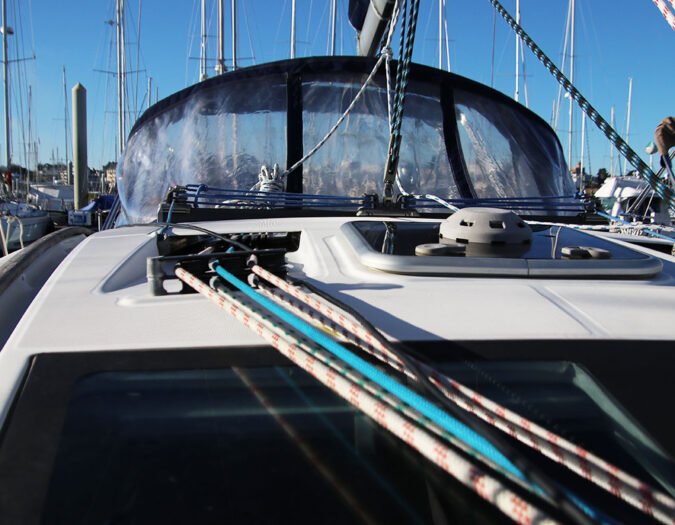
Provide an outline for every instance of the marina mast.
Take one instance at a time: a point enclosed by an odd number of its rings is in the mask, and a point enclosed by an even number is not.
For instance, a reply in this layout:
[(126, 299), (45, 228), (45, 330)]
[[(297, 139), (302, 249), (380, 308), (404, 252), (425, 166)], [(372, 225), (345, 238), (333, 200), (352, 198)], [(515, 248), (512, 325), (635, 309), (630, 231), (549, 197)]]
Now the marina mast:
[(331, 0), (331, 32), (330, 55), (335, 57), (336, 37), (336, 27), (337, 5), (337, 0)]
[(200, 58), (200, 75), (199, 80), (202, 81), (206, 80), (208, 78), (207, 71), (207, 46), (206, 13), (206, 0), (201, 0), (201, 35)]
[(296, 0), (292, 0), (291, 9), (291, 38), (290, 57), (291, 59), (295, 58), (296, 50)]
[(65, 158), (66, 181), (67, 185), (71, 183), (69, 166), (68, 147), (68, 96), (67, 92), (66, 71), (65, 64), (63, 67), (63, 80), (64, 102), (64, 124)]
[[(520, 79), (520, 52), (521, 48), (520, 45), (521, 41), (519, 36), (516, 34), (516, 41), (515, 50), (516, 48), (515, 63), (516, 68), (515, 77), (515, 87), (514, 100), (519, 103)], [(519, 26), (521, 24), (520, 7), (520, 0), (516, 0), (516, 21)]]
[(7, 9), (6, 0), (2, 0), (2, 26), (3, 52), (3, 67), (4, 89), (4, 102), (5, 124), (5, 150), (6, 166), (8, 170), (10, 169), (11, 159), (11, 151), (10, 144), (11, 138), (10, 134), (9, 97), (9, 82), (8, 59), (7, 38), (9, 34), (13, 34), (13, 30), (7, 26)]
[(217, 5), (217, 53), (215, 69), (216, 74), (219, 75), (225, 71), (224, 60), (224, 0), (218, 0)]
[(439, 10), (438, 15), (438, 36), (439, 40), (438, 55), (438, 69), (441, 70), (443, 69), (443, 8), (444, 0), (438, 0), (438, 6)]
[[(627, 143), (629, 141), (630, 127), (631, 114), (632, 94), (632, 87), (633, 81), (632, 77), (629, 77), (629, 85), (628, 98), (627, 111), (626, 130), (625, 139)], [(627, 175), (628, 166), (628, 162), (626, 158), (624, 158), (624, 162), (623, 173)]]
[[(27, 203), (30, 191), (30, 165), (32, 164), (31, 153), (32, 153), (31, 146), (33, 144), (32, 137), (32, 85), (29, 85), (28, 94), (28, 154), (26, 157), (26, 201)], [(37, 180), (37, 159), (36, 157), (35, 170), (36, 178)]]
[(124, 147), (126, 132), (125, 95), (126, 77), (124, 20), (124, 0), (116, 0), (116, 18), (117, 40), (117, 81), (118, 103), (118, 151), (120, 154), (124, 151)]
[[(575, 0), (570, 0), (570, 13), (571, 18), (570, 31), (570, 68), (569, 79), (571, 84), (574, 85), (574, 59), (575, 37)], [(568, 123), (569, 127), (568, 136), (568, 162), (572, 164), (573, 129), (573, 113), (575, 102), (572, 97), (569, 97), (569, 114)]]
[[(614, 145), (610, 140), (610, 175), (614, 176), (616, 175), (614, 167)], [(613, 104), (611, 107), (610, 120), (610, 124), (613, 129), (615, 128), (615, 108)]]
[(232, 0), (231, 6), (231, 10), (232, 40), (232, 69), (235, 70), (237, 69), (237, 25), (236, 4), (236, 0)]

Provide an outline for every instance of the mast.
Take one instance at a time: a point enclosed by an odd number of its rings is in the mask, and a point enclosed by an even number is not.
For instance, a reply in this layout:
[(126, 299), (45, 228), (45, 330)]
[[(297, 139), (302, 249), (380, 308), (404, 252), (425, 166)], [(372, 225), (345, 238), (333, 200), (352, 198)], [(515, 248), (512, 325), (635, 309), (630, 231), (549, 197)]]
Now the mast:
[(124, 149), (126, 122), (125, 107), (125, 84), (126, 86), (125, 71), (126, 66), (125, 61), (124, 28), (124, 0), (116, 0), (116, 18), (117, 40), (117, 80), (118, 102), (118, 151), (121, 155)]
[(438, 15), (438, 37), (439, 41), (438, 56), (438, 69), (442, 70), (443, 64), (443, 4), (443, 0), (438, 0), (438, 6), (439, 10)]
[(5, 124), (5, 157), (7, 170), (10, 170), (11, 158), (11, 153), (10, 142), (11, 140), (10, 133), (9, 100), (9, 81), (8, 60), (7, 39), (10, 29), (7, 25), (7, 9), (6, 0), (2, 0), (2, 27), (3, 49), (3, 66), (4, 88), (4, 102)]
[(231, 10), (232, 38), (232, 69), (235, 70), (237, 69), (237, 25), (236, 4), (236, 0), (232, 0), (231, 5)]
[[(520, 66), (520, 38), (516, 34), (516, 43), (515, 66), (516, 70), (515, 75), (515, 88), (514, 99), (517, 103), (519, 100), (519, 94), (520, 80), (519, 76)], [(521, 24), (520, 9), (520, 0), (516, 0), (516, 21), (519, 26)]]
[[(26, 161), (26, 194), (25, 198), (26, 202), (28, 202), (30, 186), (30, 164), (32, 163), (31, 154), (32, 134), (32, 85), (29, 85), (28, 94), (28, 155)], [(37, 162), (35, 168), (37, 177)]]
[(447, 71), (450, 72), (451, 70), (450, 49), (449, 44), (449, 35), (447, 18), (446, 13), (446, 0), (443, 0), (443, 7), (444, 15), (443, 20), (445, 36), (444, 40), (447, 66)]
[(336, 26), (337, 4), (337, 0), (331, 0), (331, 36), (330, 55), (333, 56), (335, 55), (336, 39)]
[(207, 62), (207, 47), (206, 24), (206, 0), (201, 0), (201, 35), (200, 58), (200, 81), (204, 81), (208, 78), (206, 62)]
[[(571, 39), (570, 52), (570, 74), (569, 79), (571, 84), (574, 84), (574, 58), (575, 36), (575, 0), (570, 0), (571, 6), (571, 34), (570, 41)], [(568, 158), (570, 163), (572, 163), (573, 130), (573, 118), (574, 100), (569, 96), (569, 114), (568, 123), (569, 127), (568, 144)]]
[[(632, 77), (629, 77), (629, 87), (628, 98), (627, 111), (626, 132), (625, 140), (628, 144), (629, 139), (630, 129), (631, 109), (632, 97), (632, 84), (633, 80)], [(627, 159), (624, 159), (624, 165), (623, 172), (627, 174)]]
[(152, 77), (148, 77), (147, 86), (147, 107), (148, 109), (151, 105), (152, 91)]
[(579, 189), (579, 193), (582, 194), (584, 193), (584, 179), (583, 175), (584, 171), (584, 164), (585, 144), (586, 122), (586, 115), (582, 113), (581, 147), (580, 160), (579, 183), (578, 185)]
[(216, 74), (219, 75), (223, 73), (225, 69), (224, 68), (224, 0), (218, 0), (217, 5), (217, 55), (215, 69)]
[(64, 121), (65, 159), (66, 179), (66, 183), (69, 184), (71, 183), (70, 178), (69, 161), (68, 152), (68, 99), (67, 92), (66, 71), (65, 64), (63, 67), (63, 79), (64, 101)]
[[(610, 175), (615, 176), (614, 165), (614, 146), (612, 142), (610, 142)], [(612, 128), (615, 129), (615, 108), (612, 104), (610, 114), (610, 123)]]
[(291, 59), (295, 58), (296, 46), (296, 0), (292, 0), (291, 15), (291, 38), (290, 57)]

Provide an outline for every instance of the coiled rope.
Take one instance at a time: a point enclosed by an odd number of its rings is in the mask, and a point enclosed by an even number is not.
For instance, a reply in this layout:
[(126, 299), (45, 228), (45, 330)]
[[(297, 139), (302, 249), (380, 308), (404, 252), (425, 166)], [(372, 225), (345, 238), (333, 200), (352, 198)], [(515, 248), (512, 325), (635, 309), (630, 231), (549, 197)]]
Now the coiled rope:
[(489, 0), (491, 3), (517, 35), (530, 49), (575, 101), (584, 112), (596, 125), (614, 145), (632, 166), (636, 168), (639, 176), (648, 182), (657, 194), (663, 198), (668, 207), (675, 212), (675, 200), (673, 190), (661, 180), (626, 142), (575, 87), (561, 71), (504, 8), (498, 0)]

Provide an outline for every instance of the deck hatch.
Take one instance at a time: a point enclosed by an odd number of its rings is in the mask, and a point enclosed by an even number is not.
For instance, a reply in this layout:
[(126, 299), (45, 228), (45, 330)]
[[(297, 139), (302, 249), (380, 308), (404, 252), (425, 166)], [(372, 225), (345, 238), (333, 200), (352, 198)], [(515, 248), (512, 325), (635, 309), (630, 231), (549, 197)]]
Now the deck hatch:
[[(563, 226), (533, 226), (532, 242), (519, 245), (467, 244), (464, 255), (436, 256), (415, 256), (415, 248), (420, 245), (439, 243), (440, 222), (352, 221), (341, 226), (340, 239), (365, 266), (390, 273), (419, 275), (565, 278), (622, 279), (649, 279), (662, 270), (662, 261), (652, 256), (587, 233)], [(587, 257), (572, 257), (568, 255), (571, 248), (582, 248)]]

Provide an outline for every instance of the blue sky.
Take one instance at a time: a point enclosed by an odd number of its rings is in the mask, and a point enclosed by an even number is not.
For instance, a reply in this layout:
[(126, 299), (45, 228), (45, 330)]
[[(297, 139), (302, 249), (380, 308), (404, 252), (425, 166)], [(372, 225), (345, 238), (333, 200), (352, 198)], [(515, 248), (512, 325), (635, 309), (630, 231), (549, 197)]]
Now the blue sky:
[[(29, 84), (32, 90), (32, 135), (39, 138), (39, 157), (41, 162), (64, 158), (64, 99), (62, 69), (66, 68), (68, 90), (79, 81), (88, 91), (89, 165), (96, 167), (115, 158), (115, 81), (113, 76), (96, 70), (114, 70), (114, 28), (105, 22), (114, 18), (114, 0), (8, 0), (10, 25), (17, 33), (10, 38), (10, 59), (36, 55), (36, 60), (12, 63), (13, 116), (26, 109)], [(608, 120), (611, 106), (615, 105), (617, 129), (625, 134), (629, 76), (634, 79), (629, 143), (648, 161), (644, 148), (661, 118), (675, 113), (675, 34), (650, 0), (577, 0), (575, 78), (578, 88)], [(144, 105), (148, 75), (152, 78), (154, 96), (164, 97), (198, 80), (199, 0), (126, 0), (128, 15), (127, 21), (128, 61), (140, 72), (127, 89), (138, 107)], [(494, 87), (512, 96), (515, 82), (515, 46), (513, 34), (499, 16), (493, 25), (494, 10), (488, 0), (446, 0), (452, 71)], [(238, 0), (240, 66), (287, 58), (290, 45), (290, 0)], [(557, 64), (561, 63), (568, 0), (521, 0), (522, 26)], [(328, 0), (297, 0), (297, 56), (326, 54), (328, 43)], [(530, 108), (549, 122), (558, 84), (526, 49), (527, 88)], [(436, 66), (438, 45), (437, 24), (438, 0), (422, 0), (413, 60)], [(610, 146), (589, 121), (587, 125), (592, 172), (609, 165)], [(355, 37), (346, 20), (347, 0), (338, 0), (338, 53), (353, 54)], [(24, 143), (28, 141), (27, 117), (13, 119), (13, 160), (24, 165)], [(210, 26), (209, 57), (215, 58), (215, 0), (208, 0)], [(559, 129), (565, 152), (567, 148), (567, 101), (562, 106)], [(574, 160), (578, 160), (580, 145), (580, 116), (576, 116)], [(226, 25), (226, 56), (231, 55), (228, 11)], [(504, 7), (513, 14), (516, 0), (502, 0)], [(493, 26), (495, 55), (492, 67)]]

